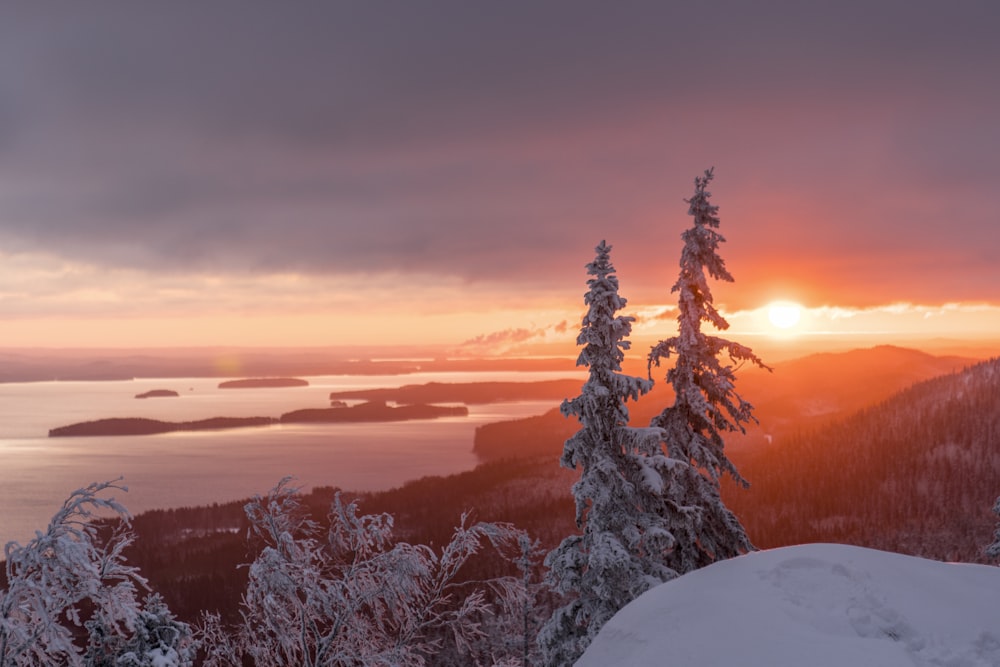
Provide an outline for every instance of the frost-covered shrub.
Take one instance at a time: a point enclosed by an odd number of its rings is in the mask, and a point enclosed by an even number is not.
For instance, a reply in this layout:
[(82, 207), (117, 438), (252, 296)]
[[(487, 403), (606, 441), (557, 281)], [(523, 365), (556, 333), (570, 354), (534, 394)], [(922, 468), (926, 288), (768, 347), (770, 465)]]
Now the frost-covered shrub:
[[(191, 664), (188, 642), (191, 633), (186, 625), (175, 620), (158, 597), (150, 597), (145, 607), (137, 600), (137, 588), (147, 584), (136, 569), (126, 563), (123, 553), (134, 539), (126, 509), (114, 499), (98, 495), (109, 490), (128, 490), (116, 482), (105, 482), (74, 491), (54, 516), (45, 532), (40, 532), (24, 546), (12, 541), (5, 546), (7, 588), (0, 592), (0, 667), (19, 665), (131, 665), (180, 667)], [(149, 618), (162, 619), (173, 630), (167, 647), (172, 651), (170, 661), (156, 660), (144, 653), (131, 663), (127, 661), (134, 650), (157, 648), (143, 639)], [(101, 512), (116, 515), (120, 521), (98, 524), (93, 522)]]
[(338, 493), (332, 504), (327, 531), (305, 515), (295, 488), (285, 479), (266, 496), (257, 497), (245, 507), (253, 536), (261, 540), (264, 548), (249, 568), (249, 581), (242, 608), (242, 622), (237, 628), (224, 629), (217, 616), (207, 616), (201, 632), (208, 667), (239, 664), (245, 655), (260, 667), (284, 665), (423, 665), (449, 659), (458, 664), (490, 664), (507, 658), (490, 633), (500, 612), (518, 608), (521, 582), (516, 576), (462, 583), (458, 571), (487, 543), (510, 557), (516, 556), (520, 532), (508, 524), (478, 523), (469, 526), (466, 516), (448, 544), (438, 552), (428, 546), (394, 542), (392, 515), (360, 515), (356, 503), (344, 503)]

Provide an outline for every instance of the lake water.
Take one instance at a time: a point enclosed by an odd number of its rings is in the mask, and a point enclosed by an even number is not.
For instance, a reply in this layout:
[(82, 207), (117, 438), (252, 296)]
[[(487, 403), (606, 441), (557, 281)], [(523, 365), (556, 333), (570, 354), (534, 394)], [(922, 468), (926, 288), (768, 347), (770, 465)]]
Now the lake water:
[[(200, 505), (230, 501), (266, 492), (286, 475), (293, 475), (301, 487), (334, 486), (357, 491), (386, 489), (423, 476), (450, 474), (472, 469), (478, 463), (472, 449), (475, 428), (485, 423), (540, 414), (556, 406), (559, 401), (531, 401), (469, 406), (469, 416), (433, 420), (383, 423), (275, 425), (269, 427), (142, 436), (47, 438), (49, 429), (78, 422), (113, 417), (144, 417), (169, 421), (185, 421), (216, 417), (278, 416), (293, 409), (328, 406), (328, 392), (363, 387), (392, 387), (430, 382), (531, 381), (565, 378), (567, 373), (496, 372), (492, 373), (427, 373), (398, 376), (309, 376), (310, 387), (250, 389), (217, 389), (223, 378), (139, 379), (128, 381), (82, 382), (0, 383), (0, 546), (11, 540), (26, 541), (43, 528), (70, 492), (90, 483), (124, 477), (130, 492), (116, 496), (135, 514), (149, 509)], [(180, 398), (134, 399), (134, 395), (153, 389), (174, 389)]]

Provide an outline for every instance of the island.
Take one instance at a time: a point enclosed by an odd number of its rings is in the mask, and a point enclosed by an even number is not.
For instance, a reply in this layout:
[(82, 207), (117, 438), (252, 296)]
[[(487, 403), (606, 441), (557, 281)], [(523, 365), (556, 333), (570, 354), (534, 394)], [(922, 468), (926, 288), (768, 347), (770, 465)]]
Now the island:
[(255, 417), (241, 418), (218, 417), (201, 420), (182, 422), (167, 422), (144, 418), (110, 418), (78, 423), (49, 430), (49, 437), (107, 436), (150, 435), (182, 431), (197, 431), (266, 426), (274, 424), (277, 420), (270, 417)]
[(221, 382), (218, 386), (219, 389), (262, 388), (309, 387), (309, 382), (303, 379), (295, 378), (268, 377), (266, 378), (253, 378), (227, 381)]
[(446, 383), (434, 382), (416, 385), (406, 385), (396, 388), (358, 389), (330, 392), (330, 399), (352, 399), (392, 401), (403, 404), (460, 402), (466, 404), (484, 404), (509, 401), (550, 400), (557, 402), (580, 393), (582, 382), (579, 378), (531, 382), (492, 382)]
[(327, 423), (404, 421), (456, 416), (468, 416), (468, 408), (464, 406), (447, 406), (419, 404), (392, 407), (383, 402), (372, 401), (349, 407), (318, 408), (297, 410), (282, 415), (280, 419), (281, 423)]
[(134, 395), (136, 399), (141, 399), (161, 397), (179, 397), (179, 393), (173, 390), (163, 389), (155, 389)]

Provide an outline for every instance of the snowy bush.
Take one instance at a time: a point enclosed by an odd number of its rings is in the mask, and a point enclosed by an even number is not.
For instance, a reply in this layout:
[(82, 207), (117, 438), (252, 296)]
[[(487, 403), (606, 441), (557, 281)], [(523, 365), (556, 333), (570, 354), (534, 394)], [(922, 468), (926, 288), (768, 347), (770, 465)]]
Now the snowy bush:
[[(191, 664), (190, 631), (186, 625), (175, 621), (159, 598), (148, 598), (145, 607), (137, 601), (137, 587), (146, 585), (136, 569), (126, 564), (123, 553), (134, 537), (129, 527), (127, 510), (113, 498), (100, 497), (101, 492), (127, 489), (115, 482), (105, 482), (74, 491), (55, 515), (45, 532), (39, 532), (26, 546), (11, 541), (5, 547), (7, 589), (0, 592), (0, 667), (19, 665), (121, 665), (179, 667)], [(154, 627), (169, 627), (172, 633), (152, 636), (147, 633), (151, 618), (158, 619)], [(101, 512), (117, 515), (119, 521), (99, 524), (93, 522)], [(162, 649), (169, 660), (154, 657), (153, 650)]]
[(392, 515), (360, 515), (356, 503), (344, 503), (338, 494), (332, 503), (327, 531), (305, 515), (295, 488), (285, 479), (265, 497), (256, 497), (246, 507), (252, 535), (263, 541), (263, 549), (249, 568), (249, 581), (242, 608), (242, 622), (234, 629), (223, 628), (217, 616), (206, 616), (201, 633), (206, 653), (205, 666), (240, 665), (245, 655), (261, 666), (379, 665), (484, 664), (512, 660), (511, 650), (493, 639), (498, 617), (524, 607), (522, 579), (513, 576), (463, 583), (458, 572), (487, 543), (509, 558), (517, 557), (521, 533), (508, 524), (477, 523), (470, 526), (466, 516), (440, 553), (426, 546), (394, 542)]

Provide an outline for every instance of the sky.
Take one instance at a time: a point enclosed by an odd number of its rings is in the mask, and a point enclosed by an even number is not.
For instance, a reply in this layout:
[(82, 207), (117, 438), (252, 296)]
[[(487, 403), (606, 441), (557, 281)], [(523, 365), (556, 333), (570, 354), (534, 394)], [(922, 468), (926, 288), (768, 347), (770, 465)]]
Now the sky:
[(984, 1), (713, 2), (287, 3), (218, 1), (209, 3), (53, 2), (4, 4), (0, 9), (0, 347), (441, 344), (476, 353), (502, 353), (518, 343), (572, 340), (584, 309), (585, 265), (606, 238), (639, 336), (670, 336), (674, 283), (694, 177), (713, 166), (712, 201), (720, 207), (723, 256), (736, 281), (712, 289), (735, 334), (780, 334), (763, 315), (776, 298), (803, 305), (801, 322), (784, 336), (877, 335), (887, 340), (918, 336), (995, 338), (1000, 325), (1000, 90), (995, 78), (1000, 56), (1000, 4)]

